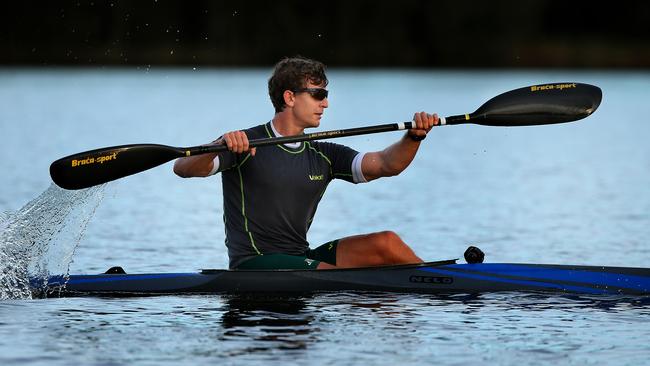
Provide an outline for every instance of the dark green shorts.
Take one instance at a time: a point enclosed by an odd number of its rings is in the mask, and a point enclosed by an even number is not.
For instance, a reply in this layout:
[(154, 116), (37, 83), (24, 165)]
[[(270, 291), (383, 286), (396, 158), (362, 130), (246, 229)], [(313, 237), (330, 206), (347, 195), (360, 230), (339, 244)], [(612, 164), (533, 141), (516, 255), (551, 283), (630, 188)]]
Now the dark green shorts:
[(332, 265), (336, 265), (336, 253), (339, 240), (335, 240), (326, 243), (314, 249), (308, 249), (303, 256), (290, 255), (277, 253), (260, 255), (250, 258), (239, 265), (236, 269), (248, 269), (246, 270), (256, 269), (316, 269), (321, 261)]

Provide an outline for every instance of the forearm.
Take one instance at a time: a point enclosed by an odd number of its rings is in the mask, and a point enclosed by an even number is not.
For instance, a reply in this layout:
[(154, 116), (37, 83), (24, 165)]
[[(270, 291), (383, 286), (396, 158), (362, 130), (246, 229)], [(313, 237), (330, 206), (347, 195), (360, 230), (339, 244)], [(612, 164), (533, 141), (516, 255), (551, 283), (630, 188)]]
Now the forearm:
[[(174, 172), (179, 176), (184, 178), (195, 177), (206, 177), (214, 173), (215, 168), (218, 168), (219, 160), (215, 159), (220, 153), (209, 153), (200, 155), (181, 158), (177, 159), (174, 165)], [(233, 131), (225, 134), (220, 138), (205, 146), (221, 144), (225, 144), (230, 152), (240, 154), (250, 152), (251, 156), (255, 155), (256, 149), (249, 146), (248, 138), (244, 131)]]
[(418, 150), (420, 142), (415, 141), (406, 135), (400, 139), (400, 140), (381, 151), (368, 153), (365, 154), (362, 163), (362, 171), (364, 178), (368, 181), (383, 177), (394, 176), (399, 174), (409, 166)]
[(183, 178), (196, 177), (205, 177), (211, 174), (214, 167), (214, 160), (218, 153), (212, 153), (210, 154), (206, 154), (181, 158), (177, 159), (174, 164), (174, 173)]
[(382, 176), (391, 176), (398, 175), (408, 167), (413, 160), (420, 146), (420, 141), (415, 141), (405, 134), (400, 140), (380, 152), (383, 163), (383, 172)]
[(413, 160), (419, 148), (421, 142), (426, 136), (433, 126), (438, 124), (438, 116), (435, 114), (432, 115), (424, 112), (415, 113), (413, 120), (417, 127), (411, 129), (397, 142), (383, 150), (378, 152), (366, 154), (362, 164), (362, 171), (367, 181), (381, 177), (398, 175), (408, 167)]

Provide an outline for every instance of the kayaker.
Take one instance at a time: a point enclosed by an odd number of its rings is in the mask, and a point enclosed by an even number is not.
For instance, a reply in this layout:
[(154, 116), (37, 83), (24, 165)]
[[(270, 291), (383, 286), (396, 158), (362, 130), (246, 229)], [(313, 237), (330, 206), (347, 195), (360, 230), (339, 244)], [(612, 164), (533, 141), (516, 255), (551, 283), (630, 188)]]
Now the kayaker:
[(421, 112), (415, 113), (413, 119), (419, 128), (410, 130), (395, 143), (381, 151), (361, 153), (341, 144), (315, 141), (251, 148), (248, 141), (254, 139), (303, 134), (305, 129), (318, 127), (324, 112), (329, 105), (325, 67), (321, 62), (301, 57), (283, 58), (276, 65), (268, 83), (269, 94), (276, 113), (270, 122), (244, 130), (228, 132), (211, 144), (227, 144), (229, 152), (180, 158), (174, 165), (174, 172), (181, 177), (208, 177), (220, 172), (222, 176), (226, 240), (231, 268), (242, 269), (327, 269), (423, 262), (395, 232), (385, 231), (340, 238), (310, 249), (307, 234), (319, 202), (328, 184), (334, 179), (340, 179), (353, 183), (365, 183), (379, 178), (398, 175), (411, 163), (427, 133), (438, 121), (438, 115)]

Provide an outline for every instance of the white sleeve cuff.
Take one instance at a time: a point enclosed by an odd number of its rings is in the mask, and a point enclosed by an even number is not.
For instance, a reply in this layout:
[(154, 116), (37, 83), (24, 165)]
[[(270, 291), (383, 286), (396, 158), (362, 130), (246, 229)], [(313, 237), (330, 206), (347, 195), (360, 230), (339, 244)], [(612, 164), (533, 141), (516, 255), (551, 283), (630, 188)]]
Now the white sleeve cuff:
[(365, 155), (365, 153), (358, 153), (353, 160), (351, 169), (352, 171), (353, 181), (355, 184), (358, 183), (367, 183), (367, 181), (364, 176), (362, 170), (362, 164), (363, 158)]
[(217, 173), (220, 165), (219, 158), (218, 154), (213, 160), (213, 167), (208, 176), (211, 176)]

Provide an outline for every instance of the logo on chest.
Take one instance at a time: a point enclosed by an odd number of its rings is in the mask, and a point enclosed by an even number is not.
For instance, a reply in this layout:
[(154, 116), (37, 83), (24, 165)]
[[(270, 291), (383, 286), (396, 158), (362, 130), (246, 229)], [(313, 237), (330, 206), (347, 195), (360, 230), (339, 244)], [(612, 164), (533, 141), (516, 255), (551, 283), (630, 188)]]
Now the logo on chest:
[(308, 175), (308, 176), (311, 181), (322, 181), (324, 180), (324, 176), (323, 174), (319, 175), (310, 175), (312, 174)]

